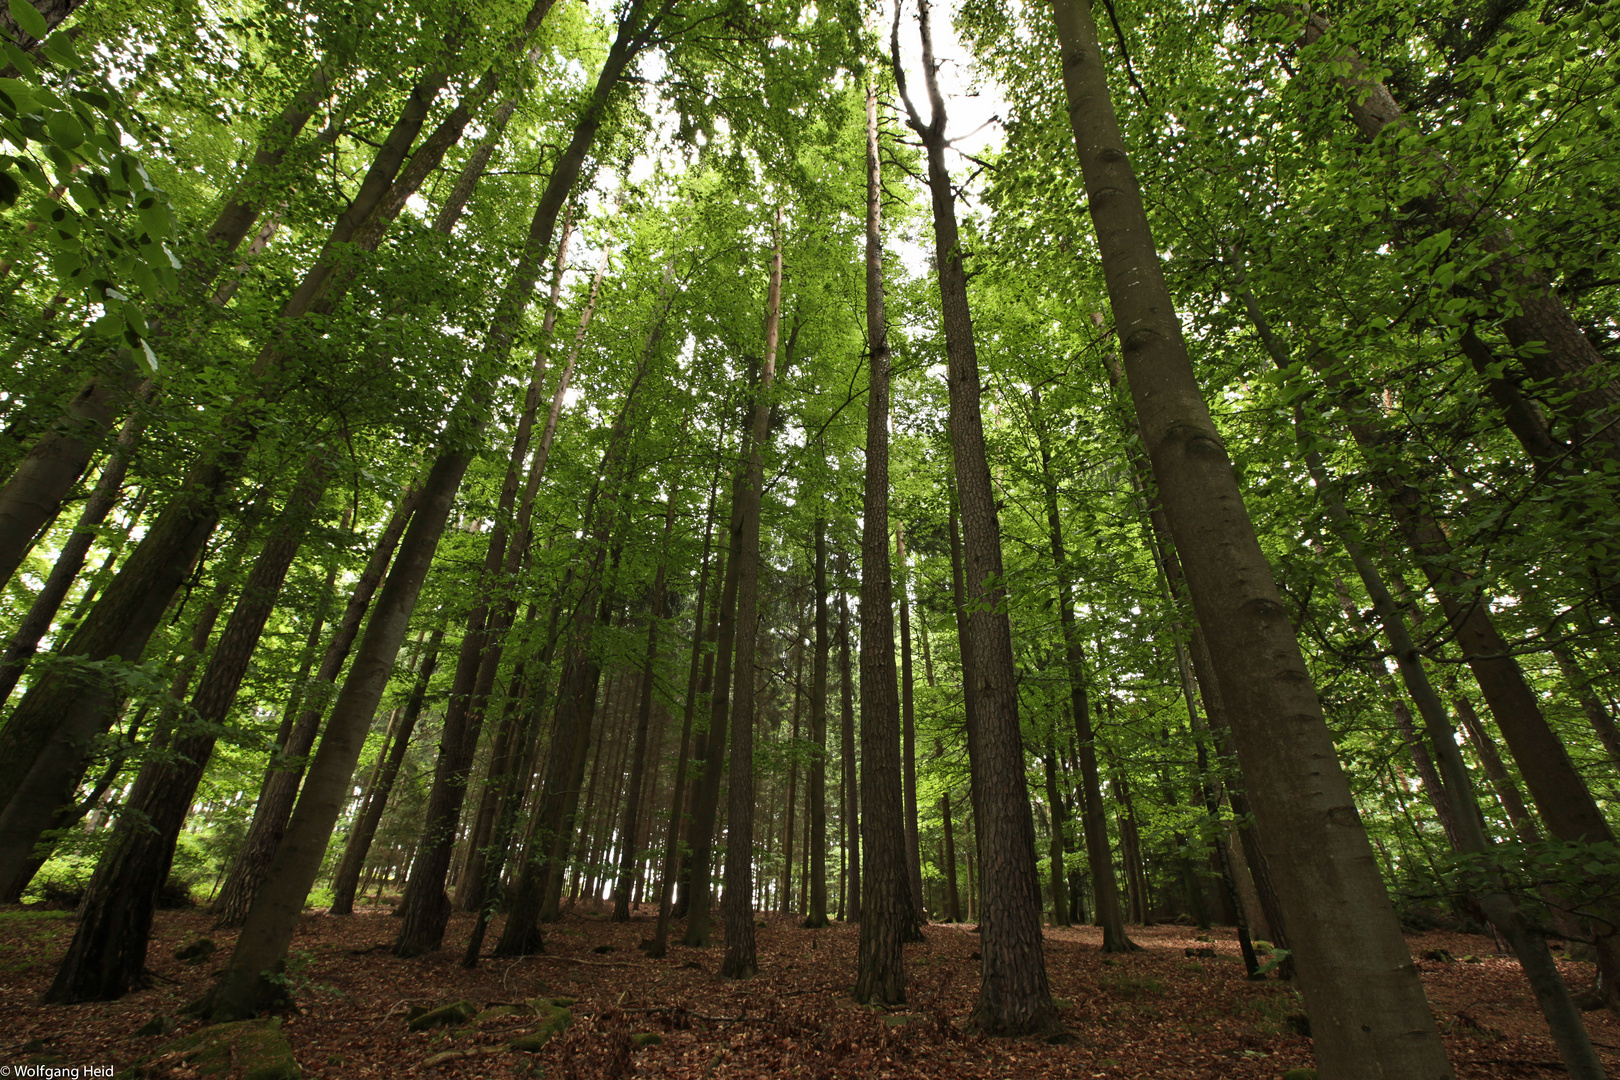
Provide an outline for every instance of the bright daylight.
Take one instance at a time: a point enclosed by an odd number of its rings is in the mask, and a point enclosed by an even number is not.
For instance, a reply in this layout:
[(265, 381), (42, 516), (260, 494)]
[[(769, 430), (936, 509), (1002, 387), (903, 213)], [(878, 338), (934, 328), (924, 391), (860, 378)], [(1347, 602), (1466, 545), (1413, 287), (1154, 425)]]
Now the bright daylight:
[(1597, 0), (1262, 0), (1251, 5), (1131, 0), (0, 0), (0, 1077), (4, 1080), (775, 1080), (1497, 1080), (1620, 1075), (1620, 7)]

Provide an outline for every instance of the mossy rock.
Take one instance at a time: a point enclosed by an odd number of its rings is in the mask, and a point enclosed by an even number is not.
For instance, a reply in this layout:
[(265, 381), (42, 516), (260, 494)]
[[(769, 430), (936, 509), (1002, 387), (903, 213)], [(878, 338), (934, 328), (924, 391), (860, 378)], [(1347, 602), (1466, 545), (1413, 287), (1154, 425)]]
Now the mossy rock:
[(421, 1031), (436, 1027), (464, 1024), (479, 1013), (478, 1007), (468, 1000), (461, 1000), (426, 1011), (408, 1021), (408, 1031)]
[(137, 1076), (148, 1075), (142, 1064), (166, 1057), (177, 1057), (201, 1076), (222, 1076), (240, 1071), (244, 1080), (300, 1080), (303, 1074), (282, 1031), (280, 1018), (247, 1020), (205, 1027), (162, 1046), (143, 1062), (138, 1062), (132, 1072)]
[(173, 954), (174, 958), (191, 965), (201, 964), (211, 957), (219, 948), (213, 940), (206, 938), (200, 938), (176, 949)]
[(474, 1018), (474, 1023), (483, 1024), (510, 1016), (521, 1012), (518, 1007), (510, 1005), (489, 1006), (476, 1014)]
[(156, 1014), (146, 1023), (134, 1031), (134, 1035), (138, 1037), (149, 1037), (166, 1035), (175, 1029), (178, 1025), (174, 1019), (164, 1014)]
[(660, 1045), (663, 1041), (662, 1037), (659, 1033), (653, 1032), (643, 1032), (641, 1033), (633, 1033), (630, 1038), (634, 1044), (639, 1047), (644, 1047)]
[(535, 1003), (537, 1016), (540, 1022), (536, 1027), (509, 1040), (507, 1044), (512, 1050), (529, 1053), (538, 1052), (552, 1039), (567, 1030), (572, 1020), (572, 1014), (568, 1008), (550, 1004)]

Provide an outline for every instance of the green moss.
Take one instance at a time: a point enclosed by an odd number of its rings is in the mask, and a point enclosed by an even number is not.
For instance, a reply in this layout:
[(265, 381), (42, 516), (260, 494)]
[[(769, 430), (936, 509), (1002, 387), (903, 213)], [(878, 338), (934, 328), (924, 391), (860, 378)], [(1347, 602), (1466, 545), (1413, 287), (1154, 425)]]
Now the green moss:
[(639, 1047), (645, 1047), (659, 1045), (662, 1043), (662, 1036), (654, 1032), (644, 1032), (631, 1034), (632, 1041)]
[(243, 1080), (299, 1080), (302, 1072), (282, 1031), (280, 1018), (248, 1020), (206, 1027), (162, 1046), (132, 1070), (136, 1076), (145, 1076), (144, 1062), (175, 1055), (202, 1076), (223, 1076), (240, 1070)]
[(463, 1024), (472, 1019), (479, 1011), (477, 1006), (466, 1000), (461, 1000), (425, 1012), (408, 1021), (408, 1029), (412, 1031), (421, 1031), (436, 1027)]
[(539, 1022), (536, 1027), (509, 1040), (507, 1045), (514, 1050), (531, 1053), (539, 1051), (553, 1038), (563, 1033), (571, 1025), (572, 1015), (568, 1008), (547, 1004), (537, 1004), (536, 1011)]
[(1163, 983), (1158, 979), (1148, 976), (1119, 975), (1103, 981), (1101, 985), (1105, 992), (1115, 997), (1129, 999), (1145, 996), (1157, 996), (1164, 992)]

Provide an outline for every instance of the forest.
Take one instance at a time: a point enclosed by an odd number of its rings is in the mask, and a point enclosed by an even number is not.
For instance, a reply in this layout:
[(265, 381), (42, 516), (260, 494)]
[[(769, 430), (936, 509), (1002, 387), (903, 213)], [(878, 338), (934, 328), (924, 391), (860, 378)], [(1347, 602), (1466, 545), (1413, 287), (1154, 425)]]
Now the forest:
[(0, 1002), (0, 1076), (296, 1077), (913, 1077), (1600, 1078), (1620, 1063), (1620, 6), (1592, 0), (1103, 1), (461, 0), (6, 0), (0, 34)]

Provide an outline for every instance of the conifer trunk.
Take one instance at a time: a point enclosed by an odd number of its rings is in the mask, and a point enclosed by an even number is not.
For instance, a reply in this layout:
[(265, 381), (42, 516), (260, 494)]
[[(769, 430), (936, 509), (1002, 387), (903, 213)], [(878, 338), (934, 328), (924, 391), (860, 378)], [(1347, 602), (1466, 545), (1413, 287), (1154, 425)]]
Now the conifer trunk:
[(841, 825), (844, 835), (845, 878), (840, 905), (841, 916), (852, 923), (860, 921), (862, 913), (860, 811), (859, 775), (857, 762), (853, 673), (851, 662), (851, 637), (848, 599), (843, 587), (848, 575), (848, 559), (840, 556), (840, 586), (838, 594), (841, 731), (842, 736)]

